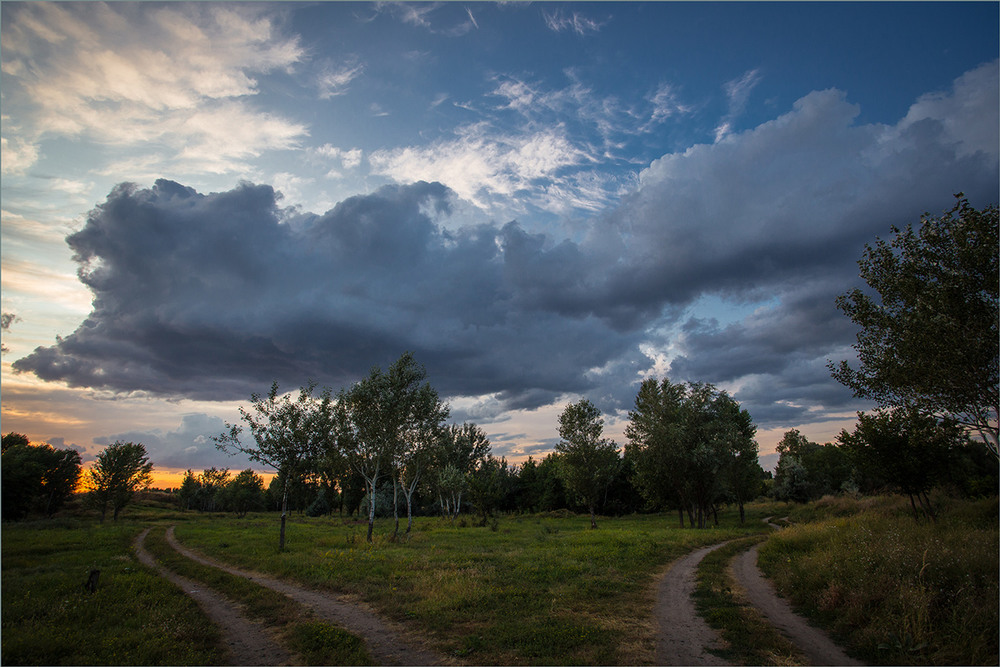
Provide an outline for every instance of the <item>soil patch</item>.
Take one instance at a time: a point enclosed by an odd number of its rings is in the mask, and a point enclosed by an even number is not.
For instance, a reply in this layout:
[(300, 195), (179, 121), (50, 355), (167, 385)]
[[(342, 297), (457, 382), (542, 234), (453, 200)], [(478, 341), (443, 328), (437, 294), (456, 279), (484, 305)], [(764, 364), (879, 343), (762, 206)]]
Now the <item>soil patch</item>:
[(160, 565), (150, 553), (144, 549), (144, 540), (150, 529), (146, 529), (137, 538), (135, 544), (136, 555), (141, 563), (156, 570), (160, 575), (173, 583), (194, 600), (214, 624), (219, 627), (230, 655), (230, 665), (294, 665), (292, 655), (270, 637), (263, 625), (252, 621), (243, 616), (235, 605), (220, 595), (200, 584), (175, 573)]
[(318, 618), (340, 626), (360, 636), (365, 642), (373, 658), (381, 664), (390, 665), (430, 665), (443, 664), (447, 661), (409, 636), (404, 640), (402, 630), (391, 626), (369, 610), (343, 600), (331, 593), (313, 590), (259, 573), (238, 569), (210, 559), (179, 544), (174, 536), (174, 527), (170, 526), (166, 534), (167, 542), (181, 554), (201, 564), (220, 569), (237, 576), (248, 578), (256, 583), (281, 593), (310, 608)]

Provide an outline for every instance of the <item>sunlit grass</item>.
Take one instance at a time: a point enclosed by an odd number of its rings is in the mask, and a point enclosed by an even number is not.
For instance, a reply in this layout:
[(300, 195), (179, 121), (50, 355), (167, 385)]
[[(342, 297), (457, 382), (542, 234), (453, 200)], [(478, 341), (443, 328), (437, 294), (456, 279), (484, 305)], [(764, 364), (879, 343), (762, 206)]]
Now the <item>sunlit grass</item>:
[[(143, 526), (130, 522), (101, 524), (71, 520), (3, 524), (2, 536), (2, 664), (150, 664), (218, 664), (226, 657), (219, 643), (219, 634), (193, 601), (174, 586), (137, 563), (130, 545)], [(83, 588), (91, 569), (101, 569), (98, 588), (93, 594)]]
[(880, 664), (998, 664), (998, 572), (1000, 565), (996, 499), (974, 503), (943, 502), (937, 523), (917, 525), (908, 513), (909, 508), (897, 497), (879, 500), (863, 499), (860, 513), (846, 515), (847, 500), (828, 500), (834, 518), (796, 525), (773, 536), (761, 549), (760, 565), (782, 592), (818, 623), (833, 630), (864, 658)]
[(365, 543), (365, 526), (334, 518), (291, 518), (285, 552), (277, 553), (277, 524), (272, 516), (259, 515), (243, 520), (208, 518), (178, 525), (176, 535), (183, 544), (230, 563), (354, 596), (412, 631), (430, 637), (438, 650), (459, 660), (479, 664), (643, 664), (653, 658), (653, 581), (670, 561), (699, 546), (764, 530), (758, 515), (739, 528), (734, 512), (722, 514), (723, 527), (705, 530), (677, 529), (672, 516), (644, 516), (601, 520), (599, 530), (588, 530), (589, 520), (574, 517), (566, 519), (532, 516), (502, 518), (497, 529), (454, 526), (437, 518), (418, 517), (410, 539), (394, 543), (385, 538), (390, 524), (378, 524), (374, 545)]

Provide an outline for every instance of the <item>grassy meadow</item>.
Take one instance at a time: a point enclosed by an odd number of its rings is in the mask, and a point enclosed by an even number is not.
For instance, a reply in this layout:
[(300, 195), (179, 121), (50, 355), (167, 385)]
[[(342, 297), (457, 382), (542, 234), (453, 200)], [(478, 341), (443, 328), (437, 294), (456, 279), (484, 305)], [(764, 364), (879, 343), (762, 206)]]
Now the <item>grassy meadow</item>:
[[(797, 606), (871, 662), (882, 664), (997, 664), (998, 501), (942, 502), (939, 522), (917, 526), (901, 498), (837, 499), (797, 506), (766, 502), (748, 506), (747, 524), (740, 526), (734, 509), (720, 512), (721, 527), (699, 530), (677, 528), (675, 514), (602, 518), (596, 531), (589, 530), (589, 517), (560, 514), (501, 517), (495, 529), (418, 516), (410, 538), (390, 542), (391, 521), (378, 521), (374, 545), (365, 542), (366, 524), (347, 519), (290, 516), (285, 553), (277, 552), (277, 514), (250, 515), (244, 519), (151, 507), (132, 512), (117, 524), (75, 518), (2, 525), (3, 664), (218, 664), (223, 657), (216, 632), (190, 599), (135, 561), (130, 544), (143, 528), (153, 526), (146, 546), (162, 563), (235, 599), (253, 616), (272, 626), (308, 664), (360, 664), (369, 659), (355, 637), (320, 622), (261, 587), (178, 558), (162, 540), (165, 527), (175, 524), (177, 540), (216, 559), (349, 596), (428, 640), (449, 662), (474, 664), (649, 664), (654, 650), (653, 581), (671, 560), (699, 546), (731, 539), (738, 540), (706, 558), (699, 573), (698, 607), (724, 635), (729, 660), (751, 664), (794, 664), (796, 654), (733, 592), (726, 568), (730, 556), (762, 539), (761, 565)], [(772, 534), (761, 521), (765, 516), (789, 516), (792, 527)], [(97, 593), (87, 593), (82, 586), (91, 567), (103, 570)]]

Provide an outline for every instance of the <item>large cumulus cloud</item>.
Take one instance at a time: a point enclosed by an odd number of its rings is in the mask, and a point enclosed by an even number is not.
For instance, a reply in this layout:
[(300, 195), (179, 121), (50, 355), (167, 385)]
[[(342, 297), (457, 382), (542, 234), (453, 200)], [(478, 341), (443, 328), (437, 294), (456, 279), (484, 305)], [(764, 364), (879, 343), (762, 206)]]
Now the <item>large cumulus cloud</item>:
[[(863, 245), (926, 212), (950, 209), (953, 194), (963, 190), (976, 206), (997, 201), (997, 62), (962, 75), (951, 90), (924, 96), (894, 125), (859, 124), (859, 110), (840, 90), (817, 91), (803, 97), (788, 112), (755, 128), (657, 159), (639, 175), (639, 187), (614, 208), (593, 216), (572, 240), (527, 231), (515, 222), (475, 225), (452, 219), (455, 194), (439, 183), (396, 185), (347, 199), (320, 216), (282, 208), (271, 186), (245, 184), (227, 192), (204, 194), (163, 179), (149, 189), (120, 185), (89, 216), (83, 229), (68, 238), (94, 299), (93, 311), (74, 333), (14, 363), (15, 369), (75, 385), (214, 399), (240, 399), (276, 380), (289, 387), (311, 378), (337, 386), (412, 349), (444, 395), (493, 396), (479, 404), (504, 409), (537, 407), (573, 391), (602, 399), (605, 408), (625, 405), (637, 379), (669, 355), (665, 369), (674, 378), (724, 383), (754, 407), (764, 425), (791, 425), (850, 407), (850, 396), (827, 375), (826, 360), (849, 354), (854, 331), (834, 306), (833, 298), (854, 285)], [(752, 315), (723, 324), (683, 312), (708, 294), (733, 304), (760, 304)]]

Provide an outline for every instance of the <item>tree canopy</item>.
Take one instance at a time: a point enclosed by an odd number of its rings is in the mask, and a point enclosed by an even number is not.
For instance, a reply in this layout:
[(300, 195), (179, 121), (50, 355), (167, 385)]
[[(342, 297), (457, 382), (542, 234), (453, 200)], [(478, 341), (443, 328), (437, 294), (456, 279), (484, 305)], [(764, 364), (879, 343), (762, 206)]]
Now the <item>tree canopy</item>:
[(846, 361), (830, 365), (833, 377), (853, 390), (857, 397), (875, 400), (881, 408), (909, 406), (929, 415), (950, 419), (980, 435), (995, 457), (998, 453), (998, 413), (1000, 409), (1000, 380), (998, 374), (998, 342), (1000, 277), (998, 251), (998, 210), (996, 204), (977, 211), (960, 194), (954, 208), (937, 218), (925, 214), (918, 229), (891, 227), (894, 238), (867, 246), (860, 263), (860, 274), (875, 294), (855, 289), (837, 298), (837, 306), (860, 327), (855, 347), (858, 363), (856, 368)]
[(86, 478), (92, 503), (100, 510), (102, 522), (110, 505), (113, 511), (113, 520), (117, 520), (120, 512), (134, 497), (136, 493), (149, 487), (152, 481), (153, 463), (149, 461), (145, 446), (139, 443), (117, 441), (99, 453)]
[(598, 503), (616, 473), (620, 462), (617, 445), (611, 440), (602, 438), (604, 421), (598, 408), (585, 398), (568, 405), (559, 416), (559, 433), (562, 438), (555, 448), (560, 457), (560, 474), (569, 490), (580, 497), (589, 510), (592, 529), (597, 527), (595, 515)]

